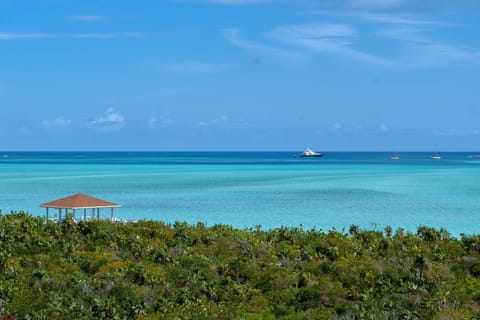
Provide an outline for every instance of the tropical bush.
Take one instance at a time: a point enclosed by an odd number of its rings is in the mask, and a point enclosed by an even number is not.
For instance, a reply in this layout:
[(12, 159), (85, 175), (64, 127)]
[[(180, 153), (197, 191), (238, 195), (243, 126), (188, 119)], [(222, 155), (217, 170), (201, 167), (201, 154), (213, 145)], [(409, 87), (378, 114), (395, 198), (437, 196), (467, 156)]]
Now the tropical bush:
[(453, 237), (446, 231), (423, 226), (419, 227), (416, 234), (399, 229), (395, 233), (388, 226), (384, 232), (361, 229), (353, 225), (349, 230), (324, 232), (294, 228), (281, 228), (265, 231), (260, 228), (240, 230), (224, 225), (208, 227), (201, 223), (194, 226), (179, 221), (172, 225), (151, 221), (124, 224), (93, 220), (76, 222), (69, 217), (62, 223), (44, 222), (43, 218), (20, 212), (0, 216), (0, 319), (235, 319), (242, 320), (265, 319), (469, 319), (480, 318), (480, 235)]

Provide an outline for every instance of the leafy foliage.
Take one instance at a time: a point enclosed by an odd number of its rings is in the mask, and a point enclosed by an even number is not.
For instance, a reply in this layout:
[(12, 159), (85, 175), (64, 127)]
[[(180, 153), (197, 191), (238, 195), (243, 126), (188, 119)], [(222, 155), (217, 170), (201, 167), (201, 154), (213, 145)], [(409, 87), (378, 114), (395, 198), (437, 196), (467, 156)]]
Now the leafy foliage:
[(353, 225), (348, 232), (305, 230), (294, 228), (282, 228), (266, 231), (260, 229), (239, 230), (223, 225), (208, 227), (201, 223), (194, 226), (179, 222), (172, 225), (150, 221), (122, 224), (96, 220), (75, 222), (70, 217), (60, 224), (50, 222), (45, 224), (43, 219), (21, 212), (0, 216), (0, 319), (236, 319), (241, 320), (264, 319), (469, 319), (480, 317), (480, 236), (463, 236), (459, 239), (452, 238), (446, 231), (422, 226), (413, 234), (400, 229), (394, 234), (389, 226), (384, 232), (363, 230)]

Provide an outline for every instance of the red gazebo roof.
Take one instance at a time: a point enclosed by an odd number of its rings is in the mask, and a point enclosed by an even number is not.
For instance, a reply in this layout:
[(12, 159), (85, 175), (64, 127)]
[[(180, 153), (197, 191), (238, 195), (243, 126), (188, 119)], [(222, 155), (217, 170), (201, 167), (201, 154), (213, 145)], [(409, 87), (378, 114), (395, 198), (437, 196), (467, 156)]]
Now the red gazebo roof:
[(121, 205), (110, 202), (100, 199), (83, 194), (79, 193), (74, 195), (63, 198), (42, 204), (41, 203), (40, 207), (54, 208), (79, 209), (100, 208), (110, 208), (121, 207)]

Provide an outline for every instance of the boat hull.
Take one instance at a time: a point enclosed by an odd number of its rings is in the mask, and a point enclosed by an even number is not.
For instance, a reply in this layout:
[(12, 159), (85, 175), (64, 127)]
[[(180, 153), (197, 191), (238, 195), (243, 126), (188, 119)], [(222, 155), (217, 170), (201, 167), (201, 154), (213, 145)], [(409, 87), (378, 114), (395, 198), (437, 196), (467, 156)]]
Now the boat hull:
[(316, 158), (321, 157), (323, 157), (323, 154), (319, 154), (315, 155), (301, 155), (301, 157), (305, 158), (314, 157), (318, 157)]

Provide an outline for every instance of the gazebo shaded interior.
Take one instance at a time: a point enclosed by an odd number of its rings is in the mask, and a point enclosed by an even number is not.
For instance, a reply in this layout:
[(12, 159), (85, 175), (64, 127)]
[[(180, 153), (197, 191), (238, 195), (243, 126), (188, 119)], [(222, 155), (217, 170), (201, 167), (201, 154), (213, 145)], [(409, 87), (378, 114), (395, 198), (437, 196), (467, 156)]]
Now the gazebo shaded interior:
[[(39, 206), (46, 208), (45, 216), (46, 222), (50, 219), (56, 219), (61, 220), (63, 213), (63, 218), (67, 216), (67, 214), (73, 214), (74, 218), (77, 218), (76, 215), (78, 211), (84, 214), (79, 217), (84, 220), (93, 219), (100, 219), (100, 210), (110, 208), (110, 219), (114, 221), (114, 209), (121, 207), (121, 205), (80, 193), (42, 204)], [(57, 209), (56, 214), (49, 216), (49, 209)], [(87, 211), (91, 211), (91, 215), (87, 215)]]

